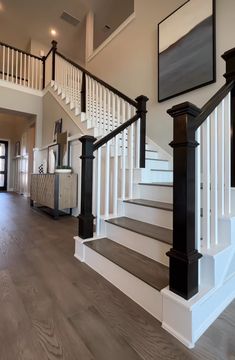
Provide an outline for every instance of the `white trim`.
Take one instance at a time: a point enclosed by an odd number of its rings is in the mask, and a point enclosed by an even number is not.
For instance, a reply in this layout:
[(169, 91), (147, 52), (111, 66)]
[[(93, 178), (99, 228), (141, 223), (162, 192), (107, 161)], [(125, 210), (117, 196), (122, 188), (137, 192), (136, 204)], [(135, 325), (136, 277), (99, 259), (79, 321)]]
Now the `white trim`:
[(23, 92), (29, 94), (42, 97), (43, 95), (43, 91), (39, 90), (37, 90), (20, 85), (9, 82), (2, 80), (0, 80), (0, 86)]
[(118, 35), (135, 19), (135, 12), (133, 12), (115, 31), (97, 48), (93, 51), (93, 52), (86, 60), (86, 62), (89, 62), (100, 52)]

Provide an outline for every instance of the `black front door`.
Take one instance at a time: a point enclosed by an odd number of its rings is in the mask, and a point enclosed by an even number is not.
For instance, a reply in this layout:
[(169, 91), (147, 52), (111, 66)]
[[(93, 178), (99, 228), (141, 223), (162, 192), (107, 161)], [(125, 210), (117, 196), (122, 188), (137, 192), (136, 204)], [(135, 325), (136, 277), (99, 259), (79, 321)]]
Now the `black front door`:
[(7, 173), (8, 155), (8, 142), (6, 141), (1, 141), (0, 139), (0, 191), (6, 191), (7, 189)]

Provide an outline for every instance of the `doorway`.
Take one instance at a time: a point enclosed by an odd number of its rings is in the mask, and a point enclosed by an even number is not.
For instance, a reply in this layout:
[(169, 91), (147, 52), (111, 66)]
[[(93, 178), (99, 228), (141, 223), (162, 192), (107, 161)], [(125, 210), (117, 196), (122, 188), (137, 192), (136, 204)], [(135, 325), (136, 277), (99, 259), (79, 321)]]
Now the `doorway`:
[(8, 177), (7, 179), (8, 163), (8, 141), (4, 141), (0, 140), (0, 191), (7, 191), (7, 185)]

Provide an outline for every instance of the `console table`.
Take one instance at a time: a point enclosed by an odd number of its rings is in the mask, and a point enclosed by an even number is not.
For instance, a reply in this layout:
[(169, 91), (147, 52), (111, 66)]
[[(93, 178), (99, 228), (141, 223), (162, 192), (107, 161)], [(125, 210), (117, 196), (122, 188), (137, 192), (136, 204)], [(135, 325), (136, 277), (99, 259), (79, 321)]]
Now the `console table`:
[(58, 219), (60, 211), (67, 209), (70, 209), (70, 214), (73, 208), (77, 207), (77, 174), (31, 174), (31, 183), (30, 202), (31, 206), (34, 206), (34, 202), (41, 205), (53, 210), (53, 215), (55, 219)]

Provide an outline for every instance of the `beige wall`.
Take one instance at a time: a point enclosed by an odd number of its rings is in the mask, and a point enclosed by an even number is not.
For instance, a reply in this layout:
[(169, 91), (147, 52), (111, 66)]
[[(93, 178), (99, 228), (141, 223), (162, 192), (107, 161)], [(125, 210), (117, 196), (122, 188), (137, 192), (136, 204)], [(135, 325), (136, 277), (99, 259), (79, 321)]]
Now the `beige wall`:
[(53, 142), (53, 136), (54, 124), (58, 119), (62, 118), (62, 131), (68, 131), (69, 135), (74, 135), (81, 131), (79, 129), (72, 120), (59, 104), (49, 92), (43, 97), (43, 115), (42, 138), (42, 146), (45, 146)]
[(217, 83), (175, 98), (160, 104), (157, 101), (157, 24), (178, 7), (186, 1), (184, 0), (135, 0), (135, 8), (136, 18), (96, 56), (87, 64), (89, 70), (133, 98), (141, 94), (147, 95), (150, 99), (148, 106), (149, 111), (148, 118), (147, 132), (150, 138), (167, 151), (172, 152), (168, 145), (172, 138), (172, 119), (166, 114), (166, 110), (178, 103), (186, 101), (190, 101), (199, 106), (203, 105), (216, 91), (224, 83), (223, 74), (225, 70), (224, 61), (219, 57), (223, 52), (235, 46), (235, 37), (233, 36), (235, 28), (235, 0), (217, 0), (217, 17), (216, 21), (217, 25)]
[(28, 114), (35, 116), (36, 126), (36, 146), (39, 147), (41, 146), (42, 138), (41, 139), (42, 131), (42, 97), (40, 96), (6, 87), (4, 82), (2, 81), (0, 85), (0, 109), (11, 110), (18, 112)]

